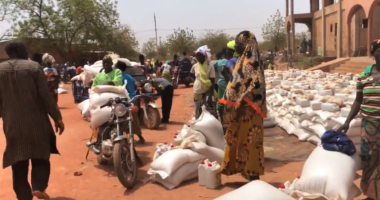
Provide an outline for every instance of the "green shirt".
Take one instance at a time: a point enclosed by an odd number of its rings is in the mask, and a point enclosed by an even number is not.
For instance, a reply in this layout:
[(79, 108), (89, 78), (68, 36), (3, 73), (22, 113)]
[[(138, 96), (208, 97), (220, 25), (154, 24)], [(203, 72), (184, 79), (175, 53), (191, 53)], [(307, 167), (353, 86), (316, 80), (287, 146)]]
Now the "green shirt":
[(107, 73), (104, 72), (104, 70), (98, 74), (96, 76), (93, 81), (92, 88), (99, 85), (102, 85), (107, 82), (111, 81), (113, 82), (115, 86), (121, 86), (122, 84), (122, 72), (118, 69), (113, 69), (111, 72)]

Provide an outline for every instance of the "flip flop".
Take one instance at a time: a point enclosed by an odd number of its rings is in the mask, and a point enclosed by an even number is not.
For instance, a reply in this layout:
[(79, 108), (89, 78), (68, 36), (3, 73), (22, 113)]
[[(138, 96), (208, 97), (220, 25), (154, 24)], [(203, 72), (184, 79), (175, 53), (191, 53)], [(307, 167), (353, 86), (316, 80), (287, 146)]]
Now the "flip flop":
[(45, 199), (50, 199), (50, 197), (45, 191), (43, 192), (36, 190), (37, 191), (33, 191), (32, 194), (33, 196), (39, 199), (43, 199), (47, 200)]

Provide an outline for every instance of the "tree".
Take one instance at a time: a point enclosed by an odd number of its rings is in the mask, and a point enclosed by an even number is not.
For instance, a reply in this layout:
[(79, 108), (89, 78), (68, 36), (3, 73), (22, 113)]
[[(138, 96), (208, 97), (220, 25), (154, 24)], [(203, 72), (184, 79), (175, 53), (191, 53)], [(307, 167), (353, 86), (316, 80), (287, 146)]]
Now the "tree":
[(199, 39), (199, 45), (197, 46), (207, 45), (210, 50), (214, 53), (215, 53), (222, 50), (222, 48), (226, 48), (228, 42), (234, 39), (233, 37), (225, 33), (221, 30), (214, 31), (212, 30), (208, 30), (206, 34)]
[(167, 46), (169, 50), (169, 53), (174, 54), (182, 54), (182, 52), (191, 52), (195, 51), (197, 41), (195, 36), (193, 35), (193, 31), (188, 29), (184, 29), (178, 28), (179, 29), (174, 29), (174, 33), (168, 36), (167, 39)]
[(301, 33), (296, 33), (295, 36), (295, 44), (297, 45), (301, 45), (302, 41), (303, 43), (304, 37), (307, 41), (308, 38), (308, 36), (307, 32), (299, 32)]
[(160, 42), (160, 43), (157, 48), (157, 53), (158, 59), (162, 60), (166, 60), (168, 56), (169, 52), (168, 45), (166, 42)]
[(287, 34), (284, 17), (281, 14), (279, 10), (277, 10), (275, 14), (270, 16), (270, 17), (267, 21), (267, 23), (263, 25), (262, 32), (263, 39), (266, 41), (271, 41), (272, 45), (273, 48), (277, 47), (279, 49), (285, 46), (287, 39), (286, 41)]
[[(16, 9), (15, 10), (15, 6), (11, 0), (0, 0), (0, 22), (6, 22), (11, 23), (15, 21), (18, 15), (17, 16), (18, 13)], [(12, 33), (13, 27), (12, 27), (5, 30), (2, 30), (0, 33), (0, 42), (4, 40), (8, 39), (13, 36), (13, 31)]]
[(121, 26), (119, 22), (119, 16), (116, 9), (117, 3), (109, 0), (56, 0), (56, 5), (50, 0), (16, 0), (16, 6), (26, 14), (26, 18), (19, 22), (17, 32), (17, 36), (24, 39), (33, 38), (31, 39), (40, 38), (44, 40), (62, 56), (71, 53), (74, 49), (84, 51), (96, 51), (94, 50), (112, 51), (120, 54), (124, 54), (135, 50), (136, 42), (134, 35), (128, 26)]
[(155, 38), (150, 38), (147, 42), (143, 44), (141, 52), (142, 51), (146, 56), (146, 57), (151, 59), (155, 57), (157, 54), (157, 49), (156, 42)]

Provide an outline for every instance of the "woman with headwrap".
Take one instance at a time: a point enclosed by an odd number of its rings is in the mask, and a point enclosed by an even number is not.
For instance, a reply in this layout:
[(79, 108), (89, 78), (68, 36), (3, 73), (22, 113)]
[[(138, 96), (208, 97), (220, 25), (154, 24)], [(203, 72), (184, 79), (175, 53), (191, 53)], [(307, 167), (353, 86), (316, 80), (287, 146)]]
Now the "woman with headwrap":
[(259, 179), (259, 176), (264, 174), (264, 160), (263, 137), (263, 120), (266, 116), (267, 112), (265, 96), (265, 87), (264, 70), (259, 64), (259, 59), (258, 44), (255, 35), (248, 31), (243, 31), (236, 36), (235, 43), (235, 50), (240, 56), (233, 71), (232, 80), (228, 83), (224, 97), (225, 98), (218, 101), (225, 105), (225, 109), (223, 119), (223, 125), (226, 130), (225, 137), (227, 144), (224, 154), (224, 160), (222, 164), (222, 173), (226, 175), (232, 175), (240, 172), (244, 177), (250, 180), (254, 180)]
[(43, 70), (46, 77), (47, 78), (48, 86), (50, 92), (55, 101), (58, 102), (58, 89), (60, 81), (60, 76), (55, 67), (54, 69), (52, 66), (55, 61), (54, 57), (46, 53), (43, 57), (43, 62), (46, 66)]
[(366, 200), (380, 200), (380, 178), (379, 174), (380, 162), (380, 105), (380, 39), (375, 39), (371, 45), (371, 51), (376, 63), (369, 66), (365, 69), (363, 73), (359, 75), (357, 82), (356, 98), (346, 121), (338, 130), (340, 132), (347, 132), (350, 123), (360, 111), (362, 116), (361, 147), (362, 171), (361, 184), (360, 184), (362, 192), (367, 196)]
[(215, 78), (215, 68), (209, 65), (211, 59), (211, 55), (210, 51), (206, 45), (198, 48), (195, 53), (195, 57), (197, 61), (197, 63), (193, 65), (192, 70), (191, 68), (191, 73), (195, 74), (195, 81), (193, 85), (194, 98), (195, 106), (195, 117), (196, 119), (200, 116), (201, 112), (201, 106), (207, 103), (210, 106), (214, 105), (212, 97), (215, 95), (215, 100), (217, 95), (214, 88)]
[(161, 67), (161, 70), (160, 70), (162, 78), (163, 78), (170, 82), (171, 84), (172, 80), (172, 74), (171, 76), (172, 70), (172, 62), (168, 60), (167, 60), (165, 65), (164, 63)]

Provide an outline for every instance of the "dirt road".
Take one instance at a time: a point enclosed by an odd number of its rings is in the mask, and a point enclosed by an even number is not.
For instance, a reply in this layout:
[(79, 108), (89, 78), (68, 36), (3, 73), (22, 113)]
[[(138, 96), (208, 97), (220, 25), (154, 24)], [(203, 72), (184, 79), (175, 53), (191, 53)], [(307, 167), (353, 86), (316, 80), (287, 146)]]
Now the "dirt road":
[[(90, 160), (86, 162), (85, 157), (87, 149), (85, 145), (91, 134), (89, 123), (83, 120), (73, 100), (71, 93), (59, 95), (59, 106), (63, 116), (66, 129), (63, 135), (58, 137), (58, 147), (62, 156), (51, 156), (51, 177), (48, 192), (54, 200), (115, 200), (124, 199), (133, 200), (138, 199), (149, 200), (153, 199), (182, 200), (213, 199), (238, 187), (247, 182), (239, 176), (223, 177), (224, 186), (217, 190), (209, 190), (199, 186), (196, 180), (184, 183), (179, 188), (172, 190), (167, 190), (159, 184), (151, 183), (144, 184), (140, 182), (134, 190), (129, 191), (122, 187), (114, 174), (112, 166), (99, 166), (94, 155), (90, 153)], [(303, 163), (314, 147), (312, 144), (299, 142), (296, 137), (291, 137), (279, 128), (265, 129), (265, 141), (266, 173), (261, 179), (276, 186), (288, 180), (293, 180), (301, 171)], [(180, 129), (190, 118), (193, 108), (191, 89), (181, 87), (175, 91), (174, 102), (171, 117), (171, 123), (165, 126), (161, 125), (160, 130), (154, 131), (143, 129), (144, 138), (148, 141), (145, 145), (138, 146), (137, 150), (145, 165), (139, 171), (138, 180), (144, 179), (153, 155), (156, 143), (163, 142), (172, 142), (174, 132)], [(12, 175), (11, 168), (0, 169), (0, 200), (16, 200), (12, 187)], [(4, 135), (0, 133), (0, 159), (2, 159), (2, 153), (5, 147), (5, 140)], [(74, 176), (74, 172), (82, 172), (83, 176)], [(161, 105), (160, 99), (156, 102)]]

